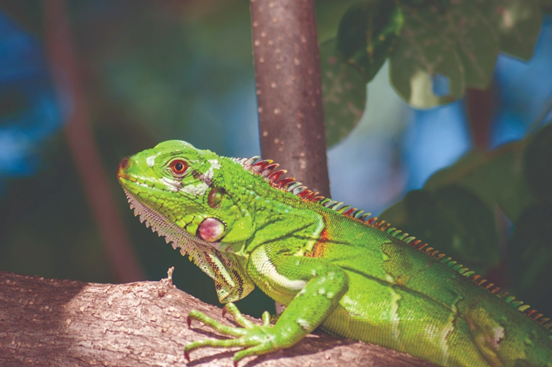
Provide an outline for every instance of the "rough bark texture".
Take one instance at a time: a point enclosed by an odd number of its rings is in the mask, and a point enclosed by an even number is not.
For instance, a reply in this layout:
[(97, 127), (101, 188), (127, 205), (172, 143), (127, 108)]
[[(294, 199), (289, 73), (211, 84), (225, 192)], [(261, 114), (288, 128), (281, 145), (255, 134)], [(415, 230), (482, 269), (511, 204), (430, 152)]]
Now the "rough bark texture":
[[(140, 282), (117, 285), (86, 283), (76, 281), (47, 279), (0, 272), (0, 366), (85, 366), (92, 365), (115, 366), (152, 366), (185, 365), (183, 348), (187, 342), (218, 336), (197, 322), (189, 329), (186, 324), (187, 313), (192, 309), (197, 309), (222, 322), (221, 309), (208, 305), (174, 287), (169, 278), (156, 282)], [(369, 344), (336, 338), (320, 333), (308, 337), (293, 348), (258, 357), (251, 357), (241, 362), (241, 366), (369, 366), (433, 366), (410, 356)], [(209, 349), (192, 352), (190, 366), (232, 366), (232, 352)], [(223, 320), (230, 325), (232, 320)]]
[(251, 0), (251, 11), (258, 105), (258, 110), (262, 156), (276, 161), (284, 168), (293, 173), (295, 178), (313, 190), (318, 191), (325, 196), (330, 197), (325, 142), (323, 109), (321, 93), (320, 66), (314, 4), (314, 0)]

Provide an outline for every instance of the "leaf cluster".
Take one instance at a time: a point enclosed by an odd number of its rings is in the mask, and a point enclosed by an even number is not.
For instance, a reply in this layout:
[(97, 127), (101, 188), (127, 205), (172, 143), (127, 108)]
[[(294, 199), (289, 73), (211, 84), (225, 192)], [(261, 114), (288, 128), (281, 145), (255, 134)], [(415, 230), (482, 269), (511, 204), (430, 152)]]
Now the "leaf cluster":
[(491, 81), (498, 55), (502, 52), (524, 60), (530, 59), (542, 25), (542, 10), (549, 8), (548, 0), (403, 0), (369, 0), (352, 5), (344, 14), (339, 25), (336, 38), (321, 44), (322, 80), (327, 130), (328, 147), (342, 140), (360, 120), (365, 106), (366, 89), (365, 84), (371, 81), (386, 61), (390, 61), (390, 81), (397, 92), (411, 107), (425, 109), (456, 101), (464, 96), (466, 88), (486, 89)]

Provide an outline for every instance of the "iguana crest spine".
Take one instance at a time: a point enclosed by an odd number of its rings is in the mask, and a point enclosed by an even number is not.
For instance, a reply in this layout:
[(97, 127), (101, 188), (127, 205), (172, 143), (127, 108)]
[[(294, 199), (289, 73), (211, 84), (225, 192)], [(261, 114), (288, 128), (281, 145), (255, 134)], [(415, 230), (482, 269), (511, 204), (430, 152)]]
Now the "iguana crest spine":
[(389, 223), (377, 217), (371, 217), (371, 213), (346, 205), (342, 202), (335, 201), (320, 195), (319, 192), (313, 192), (292, 177), (281, 178), (288, 170), (274, 170), (280, 165), (272, 160), (261, 160), (258, 155), (250, 158), (232, 159), (249, 171), (264, 178), (273, 188), (291, 193), (308, 202), (313, 202), (335, 211), (345, 216), (359, 221), (370, 227), (378, 229), (408, 244), (445, 264), (504, 301), (544, 327), (552, 332), (552, 321), (528, 305), (512, 296), (508, 296), (508, 292), (504, 291), (500, 292), (500, 287), (496, 286), (472, 271), (431, 247), (427, 244), (412, 236), (408, 237), (408, 233), (394, 227)]

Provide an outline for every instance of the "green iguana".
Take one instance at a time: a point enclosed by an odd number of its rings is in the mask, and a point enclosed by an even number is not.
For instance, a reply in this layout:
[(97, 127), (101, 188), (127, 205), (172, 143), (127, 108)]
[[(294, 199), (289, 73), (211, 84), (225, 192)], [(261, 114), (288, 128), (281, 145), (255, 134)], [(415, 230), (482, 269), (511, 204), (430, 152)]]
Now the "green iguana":
[[(552, 321), (511, 297), (435, 249), (369, 214), (323, 197), (307, 189), (292, 178), (281, 178), (285, 171), (275, 169), (278, 165), (269, 160), (226, 158), (207, 150), (199, 150), (184, 141), (165, 141), (154, 148), (123, 159), (118, 168), (118, 178), (135, 213), (183, 254), (188, 254), (200, 268), (214, 280), (219, 299), (241, 327), (225, 326), (196, 311), (189, 312), (188, 323), (195, 319), (232, 338), (224, 340), (203, 340), (186, 345), (185, 354), (202, 347), (245, 347), (233, 355), (236, 362), (247, 356), (264, 354), (292, 346), (318, 327), (331, 334), (372, 343), (406, 353), (437, 364), (451, 366), (552, 366)], [(245, 318), (232, 303), (248, 295), (256, 285), (275, 301), (288, 306), (272, 327), (268, 312), (263, 313), (263, 326), (254, 325)]]

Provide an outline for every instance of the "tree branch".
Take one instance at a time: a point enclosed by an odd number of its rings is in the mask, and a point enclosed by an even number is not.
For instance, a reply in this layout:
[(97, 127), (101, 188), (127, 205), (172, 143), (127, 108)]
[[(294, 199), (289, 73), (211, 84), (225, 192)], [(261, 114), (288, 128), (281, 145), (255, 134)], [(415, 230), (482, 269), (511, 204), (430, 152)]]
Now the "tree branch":
[[(176, 288), (169, 279), (116, 285), (89, 283), (67, 280), (57, 280), (0, 272), (0, 366), (38, 365), (73, 366), (77, 365), (142, 366), (177, 364), (185, 365), (183, 348), (188, 342), (218, 336), (196, 322), (190, 329), (186, 325), (186, 318), (189, 310), (196, 309), (217, 320), (232, 324), (232, 320), (223, 320), (220, 308), (206, 304)], [(352, 366), (433, 366), (413, 357), (370, 344), (335, 338), (322, 333), (309, 336), (292, 348), (263, 356), (247, 358), (241, 365), (248, 366), (346, 365)], [(192, 352), (190, 365), (231, 366), (233, 352), (210, 349), (203, 349)], [(250, 319), (260, 324), (260, 320)]]
[(485, 151), (489, 149), (492, 122), (494, 110), (493, 91), (493, 87), (492, 86), (485, 90), (471, 89), (472, 88), (466, 90), (466, 110), (472, 138), (473, 144), (476, 149)]

